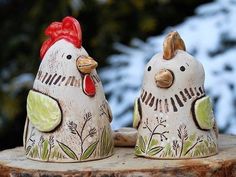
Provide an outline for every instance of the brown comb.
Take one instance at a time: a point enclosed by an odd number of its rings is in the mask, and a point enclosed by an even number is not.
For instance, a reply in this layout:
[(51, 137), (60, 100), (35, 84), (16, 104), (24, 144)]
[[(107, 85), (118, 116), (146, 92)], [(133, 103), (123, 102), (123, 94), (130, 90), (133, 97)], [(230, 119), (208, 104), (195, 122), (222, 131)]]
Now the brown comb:
[(179, 34), (177, 33), (179, 32), (173, 31), (175, 32), (170, 32), (165, 39), (163, 45), (163, 58), (167, 60), (168, 60), (174, 57), (176, 53), (176, 50), (184, 50), (184, 51), (186, 50), (184, 42), (181, 38)]

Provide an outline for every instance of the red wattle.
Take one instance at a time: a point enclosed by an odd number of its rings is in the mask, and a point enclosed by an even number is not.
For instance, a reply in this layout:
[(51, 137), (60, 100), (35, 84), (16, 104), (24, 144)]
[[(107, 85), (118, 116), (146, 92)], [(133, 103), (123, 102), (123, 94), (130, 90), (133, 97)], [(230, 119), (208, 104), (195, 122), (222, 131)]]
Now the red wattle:
[(83, 90), (85, 94), (92, 97), (93, 96), (96, 94), (96, 89), (95, 84), (93, 80), (89, 74), (87, 74), (84, 76), (83, 83)]

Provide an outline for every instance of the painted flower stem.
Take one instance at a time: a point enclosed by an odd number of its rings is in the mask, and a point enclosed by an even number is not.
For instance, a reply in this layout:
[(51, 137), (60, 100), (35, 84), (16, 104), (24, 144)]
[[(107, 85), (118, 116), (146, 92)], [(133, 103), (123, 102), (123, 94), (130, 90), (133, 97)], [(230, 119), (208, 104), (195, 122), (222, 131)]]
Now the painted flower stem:
[(158, 117), (157, 120), (158, 123), (152, 131), (150, 127), (149, 127), (147, 122), (145, 122), (145, 124), (146, 128), (150, 131), (151, 135), (148, 142), (146, 149), (146, 152), (149, 147), (152, 140), (154, 136), (155, 135), (159, 135), (161, 139), (162, 142), (164, 136), (165, 139), (167, 139), (165, 135), (165, 133), (169, 133), (169, 131), (165, 131), (161, 133), (157, 132), (156, 133), (156, 129), (160, 126), (166, 127), (165, 126), (163, 123), (166, 121), (159, 121)]
[(183, 156), (182, 155), (184, 142), (184, 139), (181, 139), (181, 147), (179, 157)]
[[(154, 133), (159, 125), (157, 125), (153, 130), (152, 132), (151, 130), (151, 136), (148, 142), (148, 146), (147, 144), (146, 151), (147, 149), (150, 145), (152, 139), (155, 134)], [(150, 131), (151, 129), (147, 126)]]
[(82, 139), (82, 138), (80, 134), (77, 130), (78, 129), (75, 129), (76, 133), (78, 136), (81, 142), (81, 148), (80, 146), (81, 150), (81, 156), (83, 152)]
[(192, 147), (189, 148), (184, 155), (185, 157), (198, 143), (199, 142), (195, 142)]
[(181, 142), (181, 147), (179, 157), (181, 157), (182, 156), (184, 143), (188, 138), (188, 133), (186, 127), (186, 126), (187, 125), (183, 124), (181, 125), (180, 125), (177, 131), (178, 131), (178, 137), (180, 138)]
[(83, 125), (80, 134), (76, 129), (76, 132), (80, 139), (81, 143), (81, 155), (79, 156), (82, 156), (83, 152), (83, 146), (84, 140), (89, 136), (87, 135), (83, 140), (83, 132), (85, 127), (87, 123), (90, 119), (85, 119), (85, 121)]
[(196, 142), (188, 149), (184, 155), (186, 156), (198, 143), (202, 142), (202, 141), (201, 137), (198, 137)]

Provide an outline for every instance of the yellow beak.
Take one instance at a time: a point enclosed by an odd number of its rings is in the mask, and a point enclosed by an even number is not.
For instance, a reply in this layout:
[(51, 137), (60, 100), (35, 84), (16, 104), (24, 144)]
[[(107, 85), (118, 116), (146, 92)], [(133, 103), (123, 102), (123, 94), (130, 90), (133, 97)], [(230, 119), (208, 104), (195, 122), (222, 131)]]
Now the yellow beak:
[(92, 73), (90, 72), (98, 66), (98, 63), (92, 58), (88, 56), (81, 56), (77, 58), (76, 63), (77, 67), (80, 72), (84, 74), (87, 74)]

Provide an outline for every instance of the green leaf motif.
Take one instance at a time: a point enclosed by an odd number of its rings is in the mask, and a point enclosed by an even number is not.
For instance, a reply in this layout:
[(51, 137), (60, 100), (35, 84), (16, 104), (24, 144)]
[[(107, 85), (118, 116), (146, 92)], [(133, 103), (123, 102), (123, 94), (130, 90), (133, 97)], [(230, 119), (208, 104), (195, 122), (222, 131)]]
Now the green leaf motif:
[(138, 146), (135, 146), (135, 154), (137, 155), (141, 155), (142, 153), (142, 152)]
[(30, 157), (34, 158), (38, 158), (39, 156), (38, 146), (34, 146), (36, 147), (33, 147), (29, 154)]
[(60, 159), (63, 159), (64, 157), (62, 153), (58, 151), (58, 147), (55, 147), (50, 155), (50, 158), (53, 159), (58, 159), (56, 160)]
[(107, 155), (112, 152), (113, 152), (114, 144), (114, 143), (111, 131), (109, 130), (111, 129), (107, 129), (107, 140), (108, 142), (106, 150), (107, 150), (107, 154), (105, 155)]
[(152, 139), (149, 145), (148, 149), (152, 148), (152, 147), (157, 145), (158, 144), (158, 140), (154, 139)]
[(139, 136), (138, 141), (138, 145), (140, 149), (143, 153), (145, 153), (146, 145), (144, 140), (142, 136)]
[(101, 139), (100, 155), (103, 156), (105, 156), (109, 154), (113, 149), (113, 140), (110, 133), (109, 134), (109, 129), (108, 131), (106, 127), (105, 127), (102, 132)]
[(87, 159), (92, 155), (96, 148), (99, 141), (95, 141), (97, 142), (92, 143), (84, 152), (80, 158), (82, 160), (86, 160)]
[(173, 157), (172, 147), (170, 143), (166, 144), (165, 148), (166, 154), (168, 157)]
[(60, 145), (59, 146), (65, 154), (69, 157), (74, 160), (78, 160), (78, 158), (76, 154), (73, 152), (75, 151), (73, 151), (66, 145), (58, 141), (56, 142)]
[(154, 147), (149, 150), (148, 150), (147, 154), (151, 156), (154, 156), (163, 150), (163, 147), (161, 146), (158, 146)]
[(49, 144), (48, 140), (44, 140), (42, 144), (43, 146), (41, 147), (43, 147), (41, 155), (42, 160), (47, 160), (48, 152), (48, 142)]
[(54, 149), (50, 156), (51, 159), (55, 159), (53, 158), (57, 157), (57, 151)]
[(208, 148), (205, 147), (203, 143), (201, 143), (195, 147), (193, 153), (192, 157), (193, 156), (201, 156), (205, 154), (208, 154)]
[(107, 151), (106, 150), (106, 155), (107, 155), (112, 152), (113, 152), (114, 144), (113, 140), (111, 136), (109, 136), (108, 144), (106, 149)]
[(193, 134), (189, 136), (189, 140), (193, 142), (195, 141), (197, 136), (196, 137), (196, 133)]
[(187, 140), (189, 141), (185, 141), (183, 145), (183, 154), (182, 152), (183, 155), (187, 152), (190, 147), (191, 149), (191, 147), (194, 143), (194, 141)]
[(101, 143), (100, 152), (101, 156), (104, 156), (105, 154), (106, 140), (106, 132), (105, 127), (102, 132), (101, 139)]
[(172, 145), (169, 143), (168, 142), (165, 146), (164, 148), (163, 146), (162, 154), (161, 152), (160, 157), (168, 158), (175, 157), (175, 155), (172, 150)]
[(205, 140), (203, 141), (206, 147), (210, 147), (208, 142), (209, 141)]

